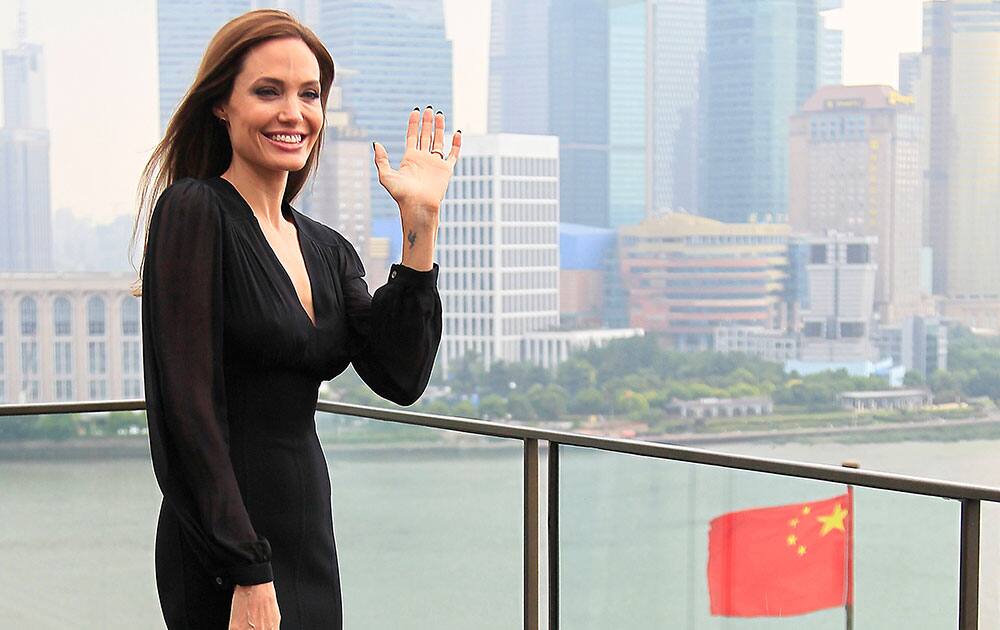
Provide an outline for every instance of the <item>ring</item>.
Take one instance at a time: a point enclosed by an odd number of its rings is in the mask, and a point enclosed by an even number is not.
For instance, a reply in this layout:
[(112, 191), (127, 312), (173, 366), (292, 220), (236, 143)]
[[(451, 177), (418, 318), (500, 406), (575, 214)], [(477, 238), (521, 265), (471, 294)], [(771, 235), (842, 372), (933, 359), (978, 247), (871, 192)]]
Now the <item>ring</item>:
[(437, 150), (433, 150), (429, 153), (436, 154), (438, 154), (443, 160), (444, 158), (444, 156), (442, 152)]

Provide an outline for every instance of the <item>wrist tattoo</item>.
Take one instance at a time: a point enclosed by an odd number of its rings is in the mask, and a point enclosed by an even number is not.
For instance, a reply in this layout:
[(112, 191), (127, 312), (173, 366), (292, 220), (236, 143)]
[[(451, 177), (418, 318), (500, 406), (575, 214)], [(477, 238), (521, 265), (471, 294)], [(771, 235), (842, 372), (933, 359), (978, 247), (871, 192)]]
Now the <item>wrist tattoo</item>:
[(415, 231), (411, 230), (410, 230), (407, 235), (407, 239), (412, 249), (415, 244), (415, 243), (417, 236)]

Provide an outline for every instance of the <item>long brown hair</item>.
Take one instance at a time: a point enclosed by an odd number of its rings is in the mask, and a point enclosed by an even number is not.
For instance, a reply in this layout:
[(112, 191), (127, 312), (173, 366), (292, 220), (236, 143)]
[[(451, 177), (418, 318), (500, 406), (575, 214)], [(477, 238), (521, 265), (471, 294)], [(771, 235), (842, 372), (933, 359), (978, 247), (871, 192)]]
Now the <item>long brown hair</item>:
[(140, 297), (142, 293), (142, 271), (152, 209), (161, 193), (174, 182), (185, 177), (206, 178), (222, 175), (232, 159), (232, 149), (227, 129), (212, 112), (212, 107), (228, 98), (246, 57), (253, 47), (268, 40), (285, 37), (298, 37), (312, 50), (319, 64), (323, 121), (315, 144), (302, 169), (290, 173), (282, 201), (289, 202), (296, 197), (316, 167), (323, 141), (329, 92), (334, 79), (334, 62), (328, 50), (311, 30), (285, 11), (273, 9), (262, 9), (248, 12), (226, 23), (209, 42), (193, 83), (182, 99), (167, 126), (164, 136), (154, 150), (140, 177), (137, 193), (138, 211), (133, 227), (128, 257), (132, 260), (139, 225), (143, 223), (143, 259), (138, 270), (138, 277), (131, 289), (132, 295)]

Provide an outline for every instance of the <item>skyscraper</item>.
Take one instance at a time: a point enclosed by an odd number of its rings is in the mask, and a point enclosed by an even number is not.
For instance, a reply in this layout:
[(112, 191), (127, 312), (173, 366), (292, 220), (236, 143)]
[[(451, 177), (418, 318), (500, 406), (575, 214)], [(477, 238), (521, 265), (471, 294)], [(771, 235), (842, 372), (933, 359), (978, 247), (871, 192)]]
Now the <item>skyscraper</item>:
[(951, 37), (952, 5), (950, 1), (940, 2), (933, 1), (923, 3), (923, 41), (918, 85), (916, 89), (916, 104), (923, 121), (922, 156), (925, 183), (924, 198), (924, 216), (927, 227), (924, 236), (924, 243), (933, 249), (932, 287), (935, 294), (947, 294), (948, 243), (950, 224), (948, 204), (948, 178), (950, 145), (952, 141), (950, 134), (951, 85)]
[(195, 78), (199, 65), (209, 41), (223, 24), (252, 9), (251, 0), (157, 0), (157, 22), (160, 128), (160, 135), (164, 133), (170, 118)]
[(19, 14), (16, 44), (14, 48), (3, 51), (4, 123), (0, 130), (0, 271), (49, 271), (52, 267), (52, 252), (49, 153), (50, 148), (45, 87), (45, 67), (42, 46), (27, 41), (27, 14), (23, 4)]
[(828, 11), (842, 8), (842, 0), (821, 0), (819, 9), (823, 12), (821, 16), (820, 45), (821, 43), (819, 70), (820, 74), (818, 86), (829, 85), (838, 85), (843, 83), (842, 75), (843, 57), (843, 30), (827, 27)]
[(559, 137), (560, 165), (559, 179), (561, 216), (564, 221), (602, 227), (609, 227), (609, 45), (608, 4), (606, 0), (552, 0), (549, 23), (549, 133)]
[(645, 217), (646, 208), (647, 148), (647, 109), (652, 103), (646, 97), (648, 69), (651, 60), (648, 54), (647, 0), (612, 0), (608, 8), (608, 66), (609, 70), (608, 149), (608, 226), (639, 223)]
[(805, 102), (800, 113), (792, 118), (790, 131), (789, 220), (795, 230), (819, 235), (831, 230), (878, 238), (874, 259), (878, 267), (874, 307), (885, 323), (920, 312), (921, 298), (919, 282), (922, 215), (919, 120), (913, 109), (913, 97), (902, 95), (888, 86), (824, 86)]
[(782, 217), (787, 216), (788, 119), (816, 88), (819, 72), (819, 18), (817, 0), (707, 0), (706, 70), (701, 95), (702, 126), (699, 189), (701, 214), (723, 221), (743, 221), (752, 215)]
[(669, 210), (696, 210), (698, 206), (697, 169), (699, 134), (697, 109), (699, 88), (705, 52), (706, 0), (648, 0), (652, 7), (652, 68), (646, 70), (652, 74), (652, 86), (646, 98), (651, 107), (649, 128), (651, 160), (651, 208), (654, 214)]
[[(455, 132), (452, 87), (452, 44), (445, 36), (442, 0), (322, 0), (320, 10), (320, 37), (331, 53), (338, 69), (352, 69), (356, 74), (342, 81), (344, 110), (351, 114), (356, 125), (367, 130), (370, 138), (385, 146), (393, 167), (397, 167), (404, 151), (407, 118), (414, 107), (425, 108), (428, 104), (444, 112), (448, 120), (448, 131)], [(377, 170), (372, 168), (369, 180), (373, 218), (398, 216), (398, 209), (393, 199), (378, 182)], [(450, 146), (450, 132), (444, 150)]]
[(489, 83), (487, 121), (489, 133), (547, 134), (549, 130), (549, 54), (548, 37), (550, 0), (492, 0), (488, 76)]
[(969, 303), (968, 308), (976, 310), (975, 302), (980, 302), (991, 314), (990, 328), (1000, 328), (1000, 177), (1000, 2), (988, 0), (957, 0), (952, 3), (950, 55), (950, 115), (944, 124), (950, 123), (946, 130), (952, 141), (947, 156), (947, 240), (944, 253), (946, 294), (951, 298)]
[(899, 54), (898, 79), (899, 92), (903, 94), (913, 96), (915, 95), (920, 73), (920, 63), (921, 53), (917, 52), (908, 52)]

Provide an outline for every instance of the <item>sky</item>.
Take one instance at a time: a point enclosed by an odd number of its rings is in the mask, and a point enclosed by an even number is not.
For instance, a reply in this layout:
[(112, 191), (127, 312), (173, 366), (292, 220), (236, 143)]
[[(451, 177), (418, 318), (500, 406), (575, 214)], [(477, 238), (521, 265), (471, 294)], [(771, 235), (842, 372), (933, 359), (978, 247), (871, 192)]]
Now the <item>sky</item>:
[[(47, 112), (51, 137), (51, 208), (68, 208), (76, 215), (104, 224), (120, 214), (135, 214), (135, 191), (141, 171), (158, 140), (158, 115), (155, 0), (0, 0), (0, 50), (13, 47), (19, 3), (28, 6), (28, 39), (43, 45), (47, 76)], [(844, 29), (844, 79), (846, 84), (897, 84), (898, 53), (921, 49), (921, 0), (844, 0), (844, 8), (830, 13), (829, 26)], [(447, 37), (453, 41), (454, 112), (446, 112), (448, 133), (460, 127), (466, 135), (486, 132), (487, 80), (490, 0), (444, 0)], [(403, 133), (409, 112), (400, 112), (400, 128)], [(389, 156), (394, 166), (401, 156)]]

